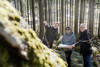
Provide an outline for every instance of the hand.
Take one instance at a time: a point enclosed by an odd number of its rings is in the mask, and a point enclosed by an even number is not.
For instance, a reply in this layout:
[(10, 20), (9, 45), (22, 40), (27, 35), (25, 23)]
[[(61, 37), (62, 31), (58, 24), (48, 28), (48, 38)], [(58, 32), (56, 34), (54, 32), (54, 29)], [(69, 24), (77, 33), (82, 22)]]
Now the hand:
[(75, 44), (74, 44), (70, 47), (74, 48), (75, 46)]
[(47, 25), (47, 21), (42, 22), (46, 25)]
[(71, 50), (72, 49), (72, 45), (71, 47), (67, 50)]
[(55, 39), (53, 42), (54, 43), (56, 43)]

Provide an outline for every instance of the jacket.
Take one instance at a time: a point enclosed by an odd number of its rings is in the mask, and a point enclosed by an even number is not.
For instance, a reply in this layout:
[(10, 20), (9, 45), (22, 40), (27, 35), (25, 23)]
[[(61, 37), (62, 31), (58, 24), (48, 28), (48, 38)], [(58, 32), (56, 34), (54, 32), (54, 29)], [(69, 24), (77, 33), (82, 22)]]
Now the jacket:
[(90, 39), (88, 38), (91, 38), (91, 34), (90, 36), (89, 33), (86, 29), (84, 32), (80, 32), (79, 37), (79, 42), (76, 44), (74, 45), (76, 46), (80, 45), (80, 53), (83, 55), (91, 55), (92, 53), (91, 44), (88, 42), (81, 42), (85, 40), (85, 41)]
[(70, 32), (69, 35), (66, 33), (64, 34), (62, 40), (61, 39), (61, 44), (71, 45), (75, 43), (76, 39), (75, 34), (74, 36), (73, 32)]
[(44, 40), (46, 38), (48, 42), (52, 44), (54, 40), (57, 40), (58, 29), (54, 29), (54, 27), (46, 25), (45, 26), (46, 32), (45, 33)]

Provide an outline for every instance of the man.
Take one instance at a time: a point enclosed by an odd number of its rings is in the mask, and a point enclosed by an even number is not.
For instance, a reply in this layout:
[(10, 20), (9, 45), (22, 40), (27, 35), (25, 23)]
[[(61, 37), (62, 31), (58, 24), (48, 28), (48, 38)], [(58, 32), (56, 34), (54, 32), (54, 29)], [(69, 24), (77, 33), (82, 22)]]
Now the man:
[(80, 53), (82, 54), (84, 62), (84, 67), (91, 67), (91, 61), (90, 63), (92, 51), (91, 46), (91, 44), (89, 40), (91, 39), (91, 35), (90, 34), (86, 29), (85, 24), (82, 23), (80, 26), (80, 30), (79, 41), (78, 43), (72, 45), (72, 48), (77, 46), (80, 45)]
[[(66, 29), (64, 30), (66, 30), (65, 34), (64, 34), (62, 39), (61, 44), (71, 45), (74, 44), (76, 39), (75, 36), (71, 30), (71, 28), (70, 27), (66, 27)], [(65, 51), (66, 58), (67, 64), (68, 62), (68, 67), (71, 67), (71, 59), (72, 49), (71, 51), (70, 47), (68, 51)]]
[(56, 23), (52, 26), (49, 26), (46, 21), (42, 22), (44, 23), (46, 32), (45, 33), (43, 41), (44, 44), (50, 48), (52, 48), (53, 41), (54, 42), (56, 42), (57, 38), (56, 37), (58, 33), (58, 23)]

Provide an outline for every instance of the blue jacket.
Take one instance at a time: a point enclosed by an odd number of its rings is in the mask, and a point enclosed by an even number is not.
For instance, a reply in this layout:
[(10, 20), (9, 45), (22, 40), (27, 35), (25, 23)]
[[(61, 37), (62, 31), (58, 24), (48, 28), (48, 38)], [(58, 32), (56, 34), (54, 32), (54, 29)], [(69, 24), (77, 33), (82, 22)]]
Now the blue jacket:
[(69, 36), (67, 33), (64, 34), (62, 40), (61, 39), (61, 44), (71, 45), (75, 43), (76, 39), (75, 34), (74, 36), (73, 32), (70, 32)]

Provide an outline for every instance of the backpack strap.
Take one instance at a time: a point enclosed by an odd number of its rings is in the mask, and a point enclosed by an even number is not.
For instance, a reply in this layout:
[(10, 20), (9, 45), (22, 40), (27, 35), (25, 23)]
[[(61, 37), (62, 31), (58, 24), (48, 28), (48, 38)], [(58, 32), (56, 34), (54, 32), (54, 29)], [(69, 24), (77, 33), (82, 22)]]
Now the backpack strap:
[(91, 35), (88, 31), (87, 34), (87, 36), (89, 41), (88, 42), (90, 45), (92, 43), (91, 39)]

